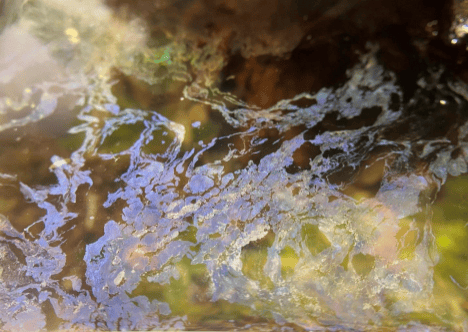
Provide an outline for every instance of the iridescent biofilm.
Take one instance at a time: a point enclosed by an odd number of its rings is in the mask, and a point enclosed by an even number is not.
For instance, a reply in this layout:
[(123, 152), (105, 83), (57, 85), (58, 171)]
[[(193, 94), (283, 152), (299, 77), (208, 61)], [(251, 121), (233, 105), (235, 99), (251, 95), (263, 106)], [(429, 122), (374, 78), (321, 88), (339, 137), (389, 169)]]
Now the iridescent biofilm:
[[(10, 168), (0, 172), (0, 323), (3, 331), (34, 331), (44, 329), (95, 330), (203, 329), (220, 327), (266, 329), (369, 329), (383, 327), (461, 328), (466, 322), (465, 312), (434, 293), (434, 269), (439, 259), (432, 228), (431, 201), (448, 177), (467, 173), (468, 121), (461, 110), (467, 107), (468, 88), (457, 80), (439, 83), (440, 71), (430, 72), (420, 79), (415, 99), (405, 102), (393, 73), (384, 69), (376, 60), (377, 47), (370, 44), (342, 87), (301, 94), (260, 111), (231, 95), (197, 85), (175, 57), (162, 64), (141, 60), (146, 53), (145, 32), (138, 22), (126, 23), (117, 20), (99, 1), (43, 1), (25, 4), (23, 17), (0, 34), (0, 130), (13, 143), (0, 147), (1, 154), (9, 158)], [(153, 93), (172, 94), (171, 101), (161, 102), (160, 108), (135, 108), (115, 91), (118, 83), (111, 76), (114, 69), (154, 86)], [(458, 121), (447, 125), (456, 140), (432, 134), (431, 128), (404, 110), (415, 106), (459, 114)], [(293, 168), (297, 150), (315, 151), (306, 168)], [(455, 294), (465, 281), (457, 279), (446, 292)], [(47, 159), (39, 156), (32, 169), (35, 150), (45, 148)], [(372, 183), (374, 190), (360, 190), (354, 183)], [(164, 70), (158, 78), (147, 73), (164, 64)], [(327, 126), (330, 117), (343, 125)], [(363, 117), (368, 110), (374, 110), (375, 118)], [(274, 138), (264, 134), (268, 129), (278, 133)], [(208, 113), (222, 114), (215, 122)], [(382, 172), (374, 182), (375, 169)]]

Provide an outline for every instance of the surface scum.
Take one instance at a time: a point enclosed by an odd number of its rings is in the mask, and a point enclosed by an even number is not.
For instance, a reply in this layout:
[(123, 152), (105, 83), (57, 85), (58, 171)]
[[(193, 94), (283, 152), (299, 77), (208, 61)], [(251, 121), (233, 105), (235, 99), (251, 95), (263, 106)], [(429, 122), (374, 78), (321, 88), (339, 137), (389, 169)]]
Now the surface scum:
[[(428, 72), (419, 80), (415, 99), (405, 103), (394, 74), (381, 66), (376, 57), (377, 47), (370, 45), (341, 88), (324, 88), (315, 94), (303, 93), (259, 111), (228, 94), (191, 83), (185, 67), (164, 53), (167, 70), (150, 84), (153, 94), (168, 95), (157, 108), (128, 107), (133, 102), (117, 93), (119, 86), (112, 78), (112, 68), (119, 68), (130, 77), (140, 64), (139, 57), (145, 50), (145, 36), (138, 24), (118, 22), (98, 1), (67, 1), (68, 10), (57, 1), (33, 2), (18, 23), (0, 34), (0, 51), (9, 45), (9, 53), (0, 53), (0, 263), (0, 318), (3, 331), (72, 330), (252, 329), (261, 330), (431, 329), (436, 330), (466, 328), (466, 271), (436, 274), (441, 253), (450, 257), (446, 249), (466, 241), (465, 236), (439, 235), (432, 229), (434, 199), (448, 179), (467, 172), (468, 141), (467, 86), (458, 80), (441, 81), (441, 71)], [(442, 135), (435, 134), (426, 117), (436, 122), (438, 114), (445, 112), (458, 115)], [(433, 110), (420, 119), (407, 110), (416, 107)], [(305, 150), (308, 162), (296, 167)], [(365, 115), (368, 109), (379, 110), (373, 118)], [(455, 234), (467, 234), (458, 222)]]

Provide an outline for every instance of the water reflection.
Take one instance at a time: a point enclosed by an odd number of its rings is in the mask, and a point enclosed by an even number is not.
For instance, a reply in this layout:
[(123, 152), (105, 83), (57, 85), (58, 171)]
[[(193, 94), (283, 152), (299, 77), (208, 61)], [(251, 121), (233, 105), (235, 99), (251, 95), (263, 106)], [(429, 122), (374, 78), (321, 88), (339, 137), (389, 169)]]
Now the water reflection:
[[(190, 72), (174, 59), (159, 67), (152, 61), (139, 61), (147, 51), (139, 26), (115, 21), (102, 5), (90, 0), (85, 3), (104, 14), (95, 25), (87, 24), (80, 1), (67, 9), (54, 1), (34, 2), (17, 25), (7, 28), (0, 37), (0, 45), (9, 44), (17, 56), (0, 53), (0, 209), (1, 319), (4, 331), (52, 329), (88, 330), (203, 329), (371, 329), (381, 327), (400, 329), (449, 327), (456, 328), (466, 325), (465, 300), (459, 289), (466, 284), (462, 273), (436, 274), (439, 260), (458, 238), (432, 231), (432, 201), (448, 178), (467, 172), (466, 84), (456, 80), (440, 81), (440, 72), (426, 72), (419, 82), (415, 99), (405, 103), (394, 74), (379, 63), (376, 46), (371, 44), (348, 74), (346, 83), (337, 88), (323, 88), (316, 94), (303, 93), (266, 109), (251, 106), (231, 95), (190, 81)], [(57, 18), (49, 32), (44, 26)], [(450, 297), (440, 291), (446, 284)], [(453, 309), (452, 298), (461, 303)], [(119, 37), (117, 28), (128, 35)]]

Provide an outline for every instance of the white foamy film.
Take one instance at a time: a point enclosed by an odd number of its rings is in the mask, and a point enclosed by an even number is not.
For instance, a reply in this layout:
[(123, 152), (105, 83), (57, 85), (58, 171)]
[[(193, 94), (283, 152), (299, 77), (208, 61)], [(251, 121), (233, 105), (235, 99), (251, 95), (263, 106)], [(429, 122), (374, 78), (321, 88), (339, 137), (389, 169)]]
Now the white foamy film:
[[(57, 155), (52, 158), (50, 170), (58, 177), (54, 185), (33, 187), (17, 181), (13, 173), (1, 178), (19, 189), (26, 200), (46, 211), (38, 221), (45, 226), (37, 240), (31, 241), (12, 227), (6, 218), (1, 218), (0, 258), (2, 269), (0, 289), (0, 318), (6, 331), (34, 331), (46, 327), (46, 313), (42, 311), (42, 303), (49, 301), (63, 329), (124, 329), (183, 328), (192, 324), (187, 317), (172, 314), (177, 304), (131, 295), (140, 283), (146, 281), (167, 287), (182, 275), (179, 263), (185, 258), (206, 268), (210, 286), (206, 295), (213, 301), (224, 300), (249, 307), (253, 316), (270, 315), (279, 325), (289, 322), (311, 329), (370, 328), (377, 326), (398, 326), (401, 315), (422, 312), (439, 314), (433, 298), (433, 268), (437, 261), (429, 225), (430, 213), (421, 202), (433, 187), (442, 184), (448, 173), (457, 175), (466, 171), (466, 159), (451, 160), (449, 151), (466, 147), (464, 141), (440, 150), (429, 172), (421, 172), (410, 164), (415, 146), (422, 145), (420, 159), (431, 149), (431, 142), (385, 141), (377, 133), (401, 117), (401, 110), (390, 110), (390, 94), (402, 96), (393, 75), (379, 66), (372, 50), (349, 74), (348, 82), (337, 90), (323, 89), (316, 94), (303, 94), (262, 111), (247, 108), (228, 110), (226, 96), (198, 99), (185, 92), (185, 97), (208, 104), (223, 114), (227, 122), (234, 126), (251, 126), (250, 131), (237, 134), (245, 140), (254, 140), (262, 128), (276, 126), (281, 132), (301, 124), (313, 129), (330, 112), (337, 111), (341, 117), (351, 119), (367, 108), (379, 106), (383, 111), (374, 124), (359, 129), (320, 133), (308, 140), (301, 134), (282, 142), (274, 152), (264, 155), (256, 165), (252, 161), (242, 169), (230, 171), (222, 164), (248, 153), (262, 150), (265, 140), (243, 151), (233, 149), (213, 163), (196, 166), (198, 159), (220, 140), (232, 137), (219, 137), (196, 152), (180, 153), (186, 128), (151, 111), (120, 108), (111, 92), (108, 73), (111, 66), (122, 64), (138, 50), (144, 40), (140, 30), (112, 18), (109, 11), (97, 1), (34, 1), (16, 25), (6, 29), (0, 37), (0, 46), (8, 42), (19, 57), (15, 60), (3, 51), (0, 56), (0, 71), (3, 75), (0, 112), (13, 112), (30, 106), (30, 115), (0, 124), (2, 130), (40, 120), (56, 111), (57, 99), (68, 94), (79, 95), (78, 101), (68, 107), (83, 106), (77, 116), (81, 124), (69, 129), (71, 133), (84, 133), (83, 144), (66, 160)], [(67, 290), (52, 277), (62, 271), (66, 260), (57, 242), (67, 235), (58, 230), (78, 217), (74, 209), (78, 188), (85, 188), (88, 197), (93, 195), (93, 169), (85, 168), (86, 157), (105, 163), (122, 157), (129, 158), (129, 167), (115, 181), (117, 188), (104, 196), (111, 220), (96, 220), (104, 224), (104, 235), (86, 247), (83, 262), (86, 266), (85, 286), (77, 275), (67, 276), (73, 290)], [(374, 198), (357, 201), (340, 193), (341, 186), (328, 184), (327, 176), (348, 167), (358, 168), (376, 146), (396, 147), (389, 155), (396, 156), (388, 166), (381, 186)], [(131, 147), (115, 153), (101, 151), (106, 138), (127, 124), (140, 124), (143, 129)], [(306, 142), (320, 147), (321, 154), (310, 162), (310, 169), (291, 174), (286, 171), (293, 161), (293, 153)], [(254, 253), (250, 247), (265, 239), (272, 240), (264, 249), (265, 262), (246, 271), (243, 266)], [(162, 154), (150, 154), (145, 148), (161, 143), (161, 137), (172, 142)], [(403, 229), (405, 238), (417, 237), (414, 247), (404, 256), (405, 240), (396, 240)], [(302, 109), (292, 102), (301, 98), (316, 100), (312, 106)], [(41, 101), (36, 105), (30, 105), (31, 92), (41, 92)], [(361, 270), (356, 262), (363, 257), (372, 264)], [(295, 257), (293, 265), (283, 258), (286, 250)], [(322, 250), (312, 250), (320, 237), (324, 244)], [(459, 136), (465, 138), (467, 125), (459, 129)], [(195, 243), (181, 236), (191, 232)], [(423, 215), (422, 227), (415, 218), (416, 214)], [(103, 111), (102, 118), (91, 112), (96, 109)], [(19, 50), (31, 46), (28, 53)], [(311, 229), (317, 237), (311, 240)], [(63, 90), (49, 89), (58, 85)]]

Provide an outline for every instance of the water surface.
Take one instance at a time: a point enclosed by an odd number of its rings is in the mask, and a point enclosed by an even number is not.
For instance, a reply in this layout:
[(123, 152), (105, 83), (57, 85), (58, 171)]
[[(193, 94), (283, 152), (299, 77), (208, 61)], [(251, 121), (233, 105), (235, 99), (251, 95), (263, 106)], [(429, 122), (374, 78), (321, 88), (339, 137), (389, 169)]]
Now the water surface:
[(468, 143), (467, 85), (438, 68), (422, 73), (413, 98), (406, 101), (393, 73), (379, 63), (377, 45), (369, 43), (343, 85), (285, 99), (264, 110), (229, 94), (195, 83), (186, 63), (177, 60), (178, 44), (167, 40), (157, 48), (147, 48), (145, 30), (139, 22), (122, 22), (98, 1), (69, 1), (66, 6), (59, 1), (34, 1), (25, 5), (23, 16), (0, 34), (0, 325), (4, 331), (71, 330), (141, 330), (164, 329), (221, 330), (366, 330), (461, 329), (467, 326), (465, 199)]

